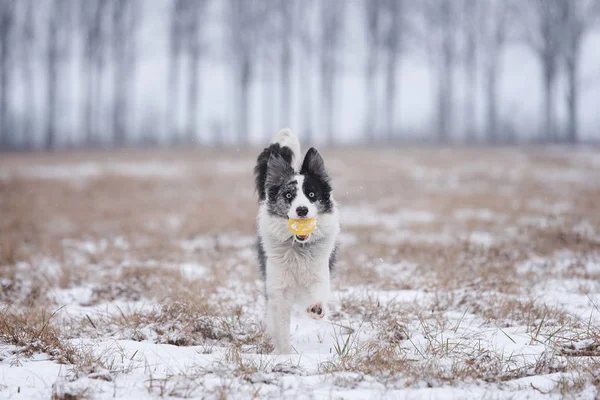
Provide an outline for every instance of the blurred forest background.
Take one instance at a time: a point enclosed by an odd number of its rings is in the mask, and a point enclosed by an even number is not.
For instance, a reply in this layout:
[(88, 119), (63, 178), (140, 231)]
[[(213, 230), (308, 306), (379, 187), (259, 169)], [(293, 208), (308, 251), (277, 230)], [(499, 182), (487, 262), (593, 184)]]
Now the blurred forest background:
[(502, 144), (511, 143), (600, 143), (600, 34), (598, 30), (600, 0), (107, 0), (0, 0), (0, 148), (5, 149), (39, 149), (170, 145), (241, 146), (265, 143), (279, 127), (290, 126), (302, 135), (305, 142), (347, 145), (413, 142)]

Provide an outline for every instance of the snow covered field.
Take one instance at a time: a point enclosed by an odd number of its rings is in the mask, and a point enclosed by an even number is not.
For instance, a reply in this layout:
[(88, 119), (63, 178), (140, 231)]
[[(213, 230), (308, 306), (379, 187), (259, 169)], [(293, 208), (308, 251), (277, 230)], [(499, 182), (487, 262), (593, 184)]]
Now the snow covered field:
[(7, 398), (221, 398), (412, 399), (597, 398), (600, 394), (600, 150), (547, 149), (409, 149), (381, 151), (324, 151), (342, 213), (341, 259), (326, 320), (312, 321), (300, 311), (292, 318), (294, 356), (273, 356), (262, 326), (264, 299), (254, 254), (256, 201), (251, 174), (256, 152), (99, 152), (45, 155), (1, 155), (0, 171), (0, 397)]

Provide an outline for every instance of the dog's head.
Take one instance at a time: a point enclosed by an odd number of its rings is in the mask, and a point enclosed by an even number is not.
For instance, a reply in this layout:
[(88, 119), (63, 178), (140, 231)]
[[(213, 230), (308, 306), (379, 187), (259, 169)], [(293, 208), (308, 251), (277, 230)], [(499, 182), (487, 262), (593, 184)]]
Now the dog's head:
[[(305, 157), (300, 172), (296, 173), (290, 164), (277, 153), (272, 154), (268, 162), (266, 184), (267, 202), (267, 209), (270, 214), (286, 219), (304, 219), (317, 218), (318, 227), (318, 215), (326, 213), (331, 213), (333, 209), (333, 203), (331, 197), (331, 189), (330, 179), (325, 167), (324, 161), (316, 149), (310, 148)], [(295, 236), (294, 240), (301, 242), (308, 242), (310, 234), (306, 236)]]

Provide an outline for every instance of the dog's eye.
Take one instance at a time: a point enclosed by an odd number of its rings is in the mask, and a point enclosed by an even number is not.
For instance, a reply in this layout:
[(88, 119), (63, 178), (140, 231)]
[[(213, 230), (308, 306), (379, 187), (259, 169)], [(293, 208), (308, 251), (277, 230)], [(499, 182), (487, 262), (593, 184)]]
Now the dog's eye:
[(309, 195), (309, 197), (313, 198), (315, 196), (314, 192), (310, 192)]
[(292, 194), (291, 193), (287, 193), (286, 196), (287, 199), (291, 199), (292, 198)]

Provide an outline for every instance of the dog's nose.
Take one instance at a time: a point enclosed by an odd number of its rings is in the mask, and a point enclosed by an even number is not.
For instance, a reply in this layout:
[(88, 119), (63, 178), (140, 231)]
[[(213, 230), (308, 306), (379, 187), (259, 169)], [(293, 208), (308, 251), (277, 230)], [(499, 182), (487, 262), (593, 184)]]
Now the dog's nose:
[(297, 207), (296, 212), (299, 217), (305, 217), (308, 213), (308, 208), (304, 206), (299, 206), (301, 207)]

